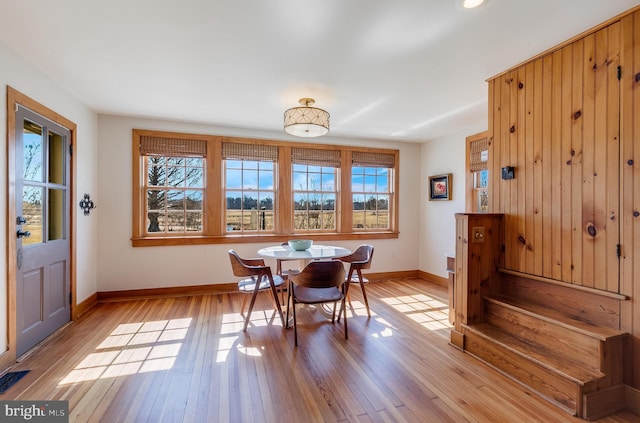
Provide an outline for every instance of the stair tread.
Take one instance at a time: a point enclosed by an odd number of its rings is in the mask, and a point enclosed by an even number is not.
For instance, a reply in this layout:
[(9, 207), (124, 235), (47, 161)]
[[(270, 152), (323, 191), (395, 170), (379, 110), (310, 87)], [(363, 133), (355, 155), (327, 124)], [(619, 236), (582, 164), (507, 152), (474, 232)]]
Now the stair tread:
[(544, 320), (584, 334), (600, 340), (605, 341), (619, 337), (627, 336), (627, 332), (607, 327), (594, 325), (571, 317), (552, 309), (534, 303), (522, 301), (515, 298), (500, 294), (496, 294), (489, 297), (485, 297), (485, 300), (515, 309), (530, 315), (533, 315)]
[(553, 372), (582, 385), (597, 379), (601, 378), (605, 375), (598, 370), (587, 366), (583, 363), (575, 361), (571, 357), (563, 356), (559, 356), (554, 352), (539, 345), (528, 342), (526, 340), (516, 337), (505, 332), (501, 329), (488, 323), (479, 323), (464, 327), (479, 335), (489, 339), (514, 352), (523, 357), (528, 359)]

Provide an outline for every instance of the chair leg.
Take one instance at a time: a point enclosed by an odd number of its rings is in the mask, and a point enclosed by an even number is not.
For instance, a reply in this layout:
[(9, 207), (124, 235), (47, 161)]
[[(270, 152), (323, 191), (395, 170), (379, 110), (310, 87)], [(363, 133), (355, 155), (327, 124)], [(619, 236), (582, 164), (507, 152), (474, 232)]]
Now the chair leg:
[(295, 298), (294, 296), (292, 305), (293, 311), (294, 331), (294, 344), (296, 347), (298, 346), (297, 329), (296, 307), (296, 303)]
[(288, 278), (286, 277), (280, 276), (282, 277), (284, 282), (283, 283), (280, 287), (281, 297), (282, 304), (284, 305), (285, 301), (285, 290), (288, 283)]
[(357, 273), (359, 278), (359, 282), (362, 292), (367, 312), (369, 318), (370, 317), (371, 317), (369, 305), (368, 301), (363, 277), (360, 269), (357, 269)]
[(271, 289), (273, 295), (273, 299), (275, 302), (276, 309), (280, 316), (283, 327), (284, 328), (285, 327), (285, 323), (283, 314), (278, 297), (274, 281), (271, 275), (267, 274), (269, 281)]
[(287, 297), (287, 301), (286, 320), (286, 328), (289, 328), (289, 311), (291, 307), (291, 292), (292, 290), (291, 285), (291, 281), (289, 284)]
[[(350, 269), (350, 271), (346, 280), (343, 286), (344, 299), (341, 302), (341, 307), (338, 313), (337, 321), (340, 323), (340, 319), (344, 308), (344, 312), (346, 316), (346, 301), (349, 297), (349, 290), (350, 282), (352, 275), (353, 269)], [(350, 300), (348, 300), (351, 308), (353, 311), (353, 308), (351, 304), (350, 305)]]
[[(352, 279), (355, 268), (352, 266), (351, 266), (348, 274), (347, 281), (350, 283)], [(353, 308), (353, 307), (351, 303), (350, 297), (347, 295), (347, 300), (349, 304), (349, 308), (350, 306), (352, 310)]]
[(259, 291), (260, 282), (261, 278), (258, 278), (256, 282), (254, 291), (252, 295), (251, 300), (245, 322), (243, 331), (246, 332), (247, 330), (248, 325), (250, 321), (250, 317), (252, 312), (257, 295)]
[(344, 311), (344, 326), (345, 338), (347, 341), (348, 337), (347, 316), (346, 307), (344, 303), (345, 303), (345, 298), (343, 298), (342, 303), (343, 307), (342, 308)]

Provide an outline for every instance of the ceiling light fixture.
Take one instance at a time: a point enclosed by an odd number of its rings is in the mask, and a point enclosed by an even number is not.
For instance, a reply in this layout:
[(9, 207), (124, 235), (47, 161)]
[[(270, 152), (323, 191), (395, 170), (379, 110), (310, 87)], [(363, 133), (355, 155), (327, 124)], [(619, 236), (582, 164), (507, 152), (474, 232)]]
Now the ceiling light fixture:
[(311, 98), (302, 98), (298, 101), (302, 107), (296, 107), (289, 109), (284, 112), (284, 129), (288, 134), (300, 137), (316, 137), (324, 135), (329, 132), (329, 113), (321, 108), (309, 107), (315, 105), (315, 100)]
[(481, 5), (484, 1), (485, 0), (464, 0), (463, 3), (463, 7), (466, 8), (471, 9), (469, 8), (474, 8)]

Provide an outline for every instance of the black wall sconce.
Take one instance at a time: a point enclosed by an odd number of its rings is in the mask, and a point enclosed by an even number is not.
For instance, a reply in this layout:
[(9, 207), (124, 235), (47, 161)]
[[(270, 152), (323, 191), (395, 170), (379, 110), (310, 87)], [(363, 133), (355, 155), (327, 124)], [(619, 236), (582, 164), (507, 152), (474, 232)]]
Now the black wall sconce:
[(507, 180), (516, 178), (515, 177), (515, 168), (511, 166), (506, 166), (501, 168), (501, 176), (503, 180)]
[(96, 206), (90, 197), (90, 194), (84, 194), (84, 196), (83, 200), (81, 200), (79, 204), (80, 208), (82, 208), (85, 216), (89, 215), (91, 210), (95, 208), (96, 208)]

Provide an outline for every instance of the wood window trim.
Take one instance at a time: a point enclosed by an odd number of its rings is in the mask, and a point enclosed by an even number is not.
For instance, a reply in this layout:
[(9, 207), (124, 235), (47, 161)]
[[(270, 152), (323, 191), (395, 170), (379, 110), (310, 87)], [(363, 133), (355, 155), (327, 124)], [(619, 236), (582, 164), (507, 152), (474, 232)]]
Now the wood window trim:
[[(479, 133), (466, 137), (465, 170), (466, 178), (466, 188), (465, 197), (466, 201), (465, 208), (468, 213), (477, 212), (477, 199), (475, 195), (474, 182), (474, 173), (471, 169), (471, 144), (486, 137), (489, 147), (491, 142), (489, 131), (484, 131)], [(489, 160), (491, 160), (491, 155), (489, 151)]]
[[(154, 246), (258, 243), (274, 243), (281, 242), (294, 238), (309, 238), (317, 242), (332, 241), (386, 239), (398, 238), (399, 170), (399, 150), (277, 141), (271, 140), (172, 132), (138, 129), (132, 129), (132, 232), (131, 241), (133, 247)], [(205, 174), (205, 192), (203, 228), (205, 235), (155, 236), (145, 236), (144, 195), (144, 168), (139, 146), (141, 136), (183, 138), (207, 141), (207, 155)], [(278, 146), (278, 157), (277, 170), (278, 189), (276, 193), (277, 210), (273, 233), (249, 235), (224, 234), (223, 209), (220, 205), (223, 200), (222, 142), (243, 143), (274, 146)], [(326, 233), (294, 233), (291, 213), (293, 208), (291, 152), (293, 147), (339, 150), (342, 166), (339, 179), (339, 206), (336, 232)], [(394, 154), (395, 164), (391, 184), (390, 229), (382, 231), (354, 231), (351, 227), (352, 222), (351, 203), (351, 173), (352, 155), (354, 151), (366, 153)]]

